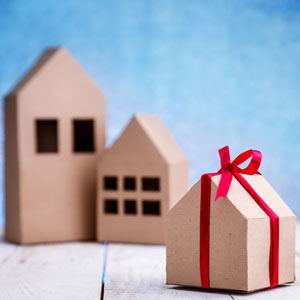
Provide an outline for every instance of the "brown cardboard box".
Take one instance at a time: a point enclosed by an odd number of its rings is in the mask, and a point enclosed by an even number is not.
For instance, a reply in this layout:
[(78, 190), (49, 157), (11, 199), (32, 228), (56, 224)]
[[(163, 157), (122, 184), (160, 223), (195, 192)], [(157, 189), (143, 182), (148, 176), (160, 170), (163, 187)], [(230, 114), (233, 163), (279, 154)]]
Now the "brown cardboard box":
[(6, 239), (18, 243), (33, 243), (91, 239), (95, 237), (96, 170), (97, 161), (105, 146), (105, 98), (102, 92), (69, 53), (64, 48), (53, 48), (44, 52), (33, 67), (10, 92), (5, 99), (5, 175)]
[(106, 241), (159, 244), (164, 243), (164, 215), (183, 195), (188, 189), (188, 163), (181, 150), (164, 125), (156, 115), (136, 114), (129, 123), (121, 135), (110, 148), (106, 149), (98, 164), (97, 199), (97, 241)]
[[(221, 175), (211, 177), (210, 221), (209, 276), (210, 288), (235, 290), (247, 292), (270, 287), (269, 271), (270, 251), (270, 219), (264, 212), (240, 183), (233, 177), (227, 197), (222, 197), (214, 202)], [(199, 252), (200, 248), (200, 223), (201, 181), (199, 180), (177, 204), (167, 213), (166, 222), (167, 272), (167, 284), (201, 287)], [(261, 175), (242, 175), (260, 196), (279, 217), (279, 284), (295, 281), (295, 241), (296, 217), (286, 204)]]

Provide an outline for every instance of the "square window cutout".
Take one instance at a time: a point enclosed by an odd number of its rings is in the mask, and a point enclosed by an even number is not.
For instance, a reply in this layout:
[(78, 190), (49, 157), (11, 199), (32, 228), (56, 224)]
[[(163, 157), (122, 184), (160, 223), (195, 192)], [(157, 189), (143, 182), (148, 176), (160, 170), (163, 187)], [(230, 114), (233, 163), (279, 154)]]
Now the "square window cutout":
[(143, 215), (160, 215), (160, 201), (156, 200), (144, 200), (143, 203)]
[(117, 177), (115, 176), (105, 176), (103, 179), (103, 185), (105, 190), (117, 190), (118, 187), (117, 182)]
[(143, 177), (142, 180), (142, 187), (143, 191), (159, 191), (160, 189), (160, 178), (156, 177)]
[(53, 119), (47, 119), (43, 120), (36, 120), (36, 151), (39, 153), (54, 153), (58, 152), (58, 121)]
[(92, 120), (74, 120), (73, 123), (73, 151), (76, 152), (94, 152), (94, 121)]
[(104, 202), (104, 212), (107, 214), (117, 214), (118, 212), (118, 203), (117, 199), (105, 199)]
[(124, 186), (124, 190), (130, 191), (131, 190), (136, 190), (136, 178), (134, 177), (124, 177), (124, 182), (123, 180)]
[(136, 200), (130, 199), (126, 199), (124, 202), (124, 213), (127, 214), (136, 214), (137, 212), (137, 205)]

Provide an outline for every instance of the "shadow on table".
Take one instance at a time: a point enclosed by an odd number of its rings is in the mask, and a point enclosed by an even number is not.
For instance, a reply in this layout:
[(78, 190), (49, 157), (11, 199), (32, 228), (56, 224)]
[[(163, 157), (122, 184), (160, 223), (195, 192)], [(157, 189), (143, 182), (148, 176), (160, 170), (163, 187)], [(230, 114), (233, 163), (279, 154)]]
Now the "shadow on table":
[(246, 292), (238, 291), (233, 291), (221, 289), (208, 289), (193, 287), (173, 286), (166, 287), (169, 289), (181, 291), (189, 291), (197, 293), (198, 292), (212, 294), (212, 293), (217, 294), (236, 295), (243, 296), (254, 295), (260, 293), (264, 293), (277, 290), (285, 289), (285, 288), (293, 286), (293, 283), (289, 283), (291, 284), (286, 284), (275, 287), (272, 289), (266, 288), (268, 289), (259, 290), (247, 293)]

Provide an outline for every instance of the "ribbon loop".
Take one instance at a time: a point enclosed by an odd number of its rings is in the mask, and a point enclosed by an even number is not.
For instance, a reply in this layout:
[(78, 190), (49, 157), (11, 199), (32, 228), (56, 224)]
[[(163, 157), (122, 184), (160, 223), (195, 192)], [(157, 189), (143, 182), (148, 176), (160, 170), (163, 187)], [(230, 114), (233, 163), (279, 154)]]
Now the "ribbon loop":
[[(222, 174), (219, 186), (217, 191), (215, 200), (221, 197), (226, 197), (228, 193), (231, 183), (233, 175), (237, 173), (244, 174), (253, 175), (257, 173), (260, 174), (258, 171), (261, 162), (262, 156), (261, 152), (256, 150), (248, 150), (242, 153), (236, 158), (231, 163), (230, 158), (229, 147), (225, 146), (219, 150), (219, 154), (221, 163), (221, 168), (218, 172), (218, 174)], [(243, 169), (238, 166), (243, 163), (249, 159), (250, 157), (251, 159), (248, 166)]]
[[(237, 171), (237, 173), (252, 175), (256, 174), (260, 166), (262, 158), (262, 155), (260, 151), (254, 150), (249, 150), (240, 154), (232, 163), (232, 164), (235, 168)], [(251, 156), (251, 159), (247, 167), (243, 169), (242, 169), (237, 166), (243, 163), (250, 158)]]

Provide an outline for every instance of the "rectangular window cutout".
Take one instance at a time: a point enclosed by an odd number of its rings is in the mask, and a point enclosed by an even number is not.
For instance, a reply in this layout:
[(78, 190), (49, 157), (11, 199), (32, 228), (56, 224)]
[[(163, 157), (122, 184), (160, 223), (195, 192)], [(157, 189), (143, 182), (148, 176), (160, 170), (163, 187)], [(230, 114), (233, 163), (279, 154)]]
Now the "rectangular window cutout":
[(73, 140), (74, 142), (73, 147), (73, 151), (76, 152), (94, 152), (94, 121), (92, 120), (74, 120), (73, 123)]
[(105, 199), (104, 202), (104, 213), (109, 214), (118, 214), (118, 200), (116, 199)]
[(54, 153), (58, 152), (58, 127), (57, 125), (58, 121), (53, 119), (47, 119), (42, 120), (36, 120), (36, 151), (39, 153)]
[(118, 187), (117, 182), (117, 177), (115, 176), (105, 176), (103, 179), (103, 185), (105, 190), (117, 190)]
[(124, 202), (124, 213), (127, 214), (136, 214), (137, 212), (137, 205), (136, 200), (130, 199), (126, 199)]
[(129, 191), (131, 190), (132, 191), (136, 190), (136, 178), (134, 177), (124, 177), (124, 182), (123, 180), (124, 186), (124, 190)]
[(160, 215), (160, 201), (156, 200), (144, 200), (143, 203), (143, 214), (146, 215)]
[(143, 177), (142, 180), (142, 187), (143, 191), (159, 191), (160, 189), (160, 178), (156, 177)]

